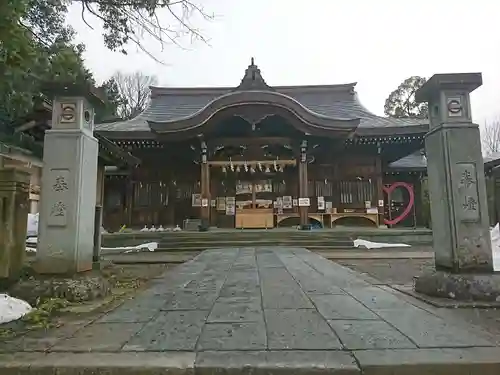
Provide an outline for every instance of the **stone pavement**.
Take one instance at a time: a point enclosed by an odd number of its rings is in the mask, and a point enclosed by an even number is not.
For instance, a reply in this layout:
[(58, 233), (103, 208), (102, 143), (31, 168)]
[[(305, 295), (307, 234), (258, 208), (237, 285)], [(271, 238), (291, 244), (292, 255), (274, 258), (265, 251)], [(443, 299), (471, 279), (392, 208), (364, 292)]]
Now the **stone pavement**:
[(0, 355), (0, 374), (25, 374), (22, 369), (39, 375), (92, 373), (121, 374), (197, 373), (202, 374), (223, 373), (228, 374), (286, 372), (350, 374), (500, 374), (500, 350), (491, 336), (458, 320), (445, 319), (433, 313), (431, 307), (391, 289), (374, 285), (370, 279), (301, 248), (244, 248), (205, 251), (194, 259), (175, 268), (156, 280), (149, 289), (93, 322), (68, 333), (38, 341), (19, 341), (3, 347), (6, 353)]

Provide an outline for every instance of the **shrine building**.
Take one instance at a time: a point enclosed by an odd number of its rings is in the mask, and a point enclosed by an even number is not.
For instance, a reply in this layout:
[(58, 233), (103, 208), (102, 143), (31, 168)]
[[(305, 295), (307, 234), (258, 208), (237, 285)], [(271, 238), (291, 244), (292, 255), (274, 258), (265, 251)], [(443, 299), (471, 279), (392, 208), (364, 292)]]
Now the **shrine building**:
[(391, 164), (423, 149), (423, 138), (428, 129), (428, 120), (384, 118), (373, 114), (362, 105), (355, 90), (355, 83), (332, 85), (288, 86), (268, 86), (253, 58), (238, 86), (229, 87), (185, 88), (151, 87), (151, 103), (147, 110), (132, 120), (97, 124), (96, 133), (112, 141), (142, 161), (136, 168), (107, 170), (105, 187), (104, 227), (116, 229), (123, 225), (130, 227), (183, 225), (190, 220), (200, 220), (204, 227), (235, 228), (269, 228), (292, 226), (329, 228), (336, 225), (367, 225), (375, 227), (387, 225), (419, 225), (420, 212), (421, 181), (426, 171), (392, 168)]

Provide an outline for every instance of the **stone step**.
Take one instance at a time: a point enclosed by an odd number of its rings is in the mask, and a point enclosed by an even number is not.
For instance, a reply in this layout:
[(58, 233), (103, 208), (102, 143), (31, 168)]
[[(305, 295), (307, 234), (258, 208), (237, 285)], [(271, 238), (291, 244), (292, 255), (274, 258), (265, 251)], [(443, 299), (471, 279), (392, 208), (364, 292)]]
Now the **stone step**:
[[(180, 253), (188, 251), (200, 251), (212, 249), (242, 247), (269, 247), (273, 246), (288, 247), (305, 247), (303, 246), (299, 246), (296, 244), (284, 243), (264, 244), (260, 244), (256, 245), (251, 243), (239, 244), (241, 245), (221, 244), (190, 245), (178, 246), (159, 246), (154, 252), (165, 252)], [(337, 246), (313, 245), (306, 247), (310, 250), (344, 250), (357, 249), (352, 246)]]
[(284, 238), (268, 239), (266, 238), (257, 240), (255, 239), (218, 239), (202, 240), (194, 238), (195, 239), (175, 240), (170, 240), (162, 239), (159, 243), (159, 247), (166, 246), (172, 247), (173, 246), (185, 246), (189, 245), (194, 246), (198, 245), (202, 246), (207, 245), (216, 245), (237, 247), (243, 245), (247, 245), (258, 246), (272, 244), (276, 245), (279, 244), (285, 244), (297, 246), (319, 245), (330, 246), (335, 246), (352, 247), (354, 242), (350, 239), (326, 239), (322, 240), (318, 239), (315, 240), (311, 239), (292, 239)]
[(306, 231), (254, 230), (234, 231), (213, 230), (206, 232), (144, 232), (103, 234), (103, 247), (110, 247), (133, 246), (149, 242), (158, 242), (166, 247), (187, 246), (214, 246), (218, 244), (227, 246), (231, 243), (237, 246), (243, 243), (248, 246), (262, 241), (266, 245), (286, 242), (292, 245), (305, 247), (316, 246), (352, 246), (352, 240), (359, 238), (375, 242), (392, 243), (404, 243), (417, 246), (432, 246), (432, 233), (427, 230), (397, 230), (383, 230), (335, 231)]

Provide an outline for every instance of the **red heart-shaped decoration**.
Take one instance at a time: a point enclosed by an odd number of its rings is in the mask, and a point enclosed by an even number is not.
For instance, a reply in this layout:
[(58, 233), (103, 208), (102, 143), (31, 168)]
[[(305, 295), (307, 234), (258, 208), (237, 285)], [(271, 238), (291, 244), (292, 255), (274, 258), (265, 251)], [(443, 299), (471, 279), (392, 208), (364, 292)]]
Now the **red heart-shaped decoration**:
[(394, 225), (400, 222), (406, 218), (410, 213), (414, 205), (414, 193), (412, 185), (405, 182), (397, 182), (387, 186), (383, 186), (384, 192), (389, 196), (395, 189), (399, 188), (403, 188), (408, 192), (409, 196), (409, 200), (407, 205), (401, 214), (394, 218), (390, 219), (384, 219), (384, 223), (387, 225)]

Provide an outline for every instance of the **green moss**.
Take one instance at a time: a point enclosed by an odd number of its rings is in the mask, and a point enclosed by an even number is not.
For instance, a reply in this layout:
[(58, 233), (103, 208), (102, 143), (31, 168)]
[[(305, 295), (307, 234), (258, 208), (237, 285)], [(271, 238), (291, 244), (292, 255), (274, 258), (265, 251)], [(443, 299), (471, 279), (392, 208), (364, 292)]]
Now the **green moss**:
[(29, 313), (22, 318), (22, 321), (27, 325), (34, 328), (49, 328), (52, 326), (51, 322), (54, 316), (55, 316), (63, 309), (70, 305), (70, 302), (64, 299), (58, 298), (50, 298), (45, 300), (41, 301), (34, 307), (33, 311)]

